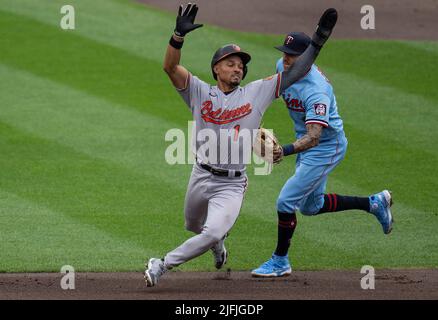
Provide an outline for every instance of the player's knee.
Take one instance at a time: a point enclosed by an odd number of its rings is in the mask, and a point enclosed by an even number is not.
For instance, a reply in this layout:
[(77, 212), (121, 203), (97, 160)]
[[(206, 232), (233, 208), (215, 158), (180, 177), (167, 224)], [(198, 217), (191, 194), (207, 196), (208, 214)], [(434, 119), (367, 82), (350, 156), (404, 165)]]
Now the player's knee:
[(278, 212), (279, 225), (285, 226), (290, 229), (295, 230), (295, 229), (297, 225), (297, 217), (295, 212), (288, 213), (284, 212)]
[(185, 229), (189, 231), (193, 232), (197, 234), (201, 233), (202, 229), (202, 225), (198, 224), (200, 223), (194, 220), (186, 220), (185, 223)]
[(280, 195), (277, 200), (277, 211), (282, 212), (294, 212), (294, 210), (293, 205), (289, 202), (287, 201), (286, 197), (283, 197), (280, 193)]
[(319, 210), (319, 209), (312, 208), (308, 206), (302, 205), (299, 209), (302, 214), (308, 216), (312, 216), (317, 214)]
[(225, 233), (219, 229), (208, 228), (204, 228), (202, 232), (203, 235), (208, 243), (214, 244), (221, 240), (225, 235)]

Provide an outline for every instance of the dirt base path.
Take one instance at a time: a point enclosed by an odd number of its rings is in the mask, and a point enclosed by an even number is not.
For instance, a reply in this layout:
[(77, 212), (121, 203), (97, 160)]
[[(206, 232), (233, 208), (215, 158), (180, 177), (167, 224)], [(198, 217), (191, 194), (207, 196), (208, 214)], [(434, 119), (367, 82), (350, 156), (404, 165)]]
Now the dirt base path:
[[(249, 32), (280, 34), (285, 34), (291, 31), (303, 31), (309, 34), (313, 33), (316, 23), (324, 10), (329, 7), (335, 7), (339, 13), (339, 19), (333, 34), (333, 38), (351, 38), (428, 40), (438, 40), (438, 0), (423, 0), (419, 1), (405, 0), (304, 0), (273, 0), (269, 1), (259, 0), (223, 0), (219, 1), (203, 0), (196, 1), (200, 8), (197, 19), (199, 23), (208, 23), (231, 29)], [(136, 0), (177, 14), (177, 9), (180, 4), (186, 2), (178, 0)], [(373, 6), (375, 13), (375, 29), (363, 30), (360, 23), (363, 16), (361, 9), (364, 4)]]
[(438, 270), (421, 269), (423, 270), (376, 270), (375, 290), (363, 290), (360, 285), (362, 274), (355, 271), (295, 271), (290, 277), (275, 279), (262, 279), (250, 277), (249, 272), (171, 272), (165, 275), (157, 286), (152, 288), (146, 287), (141, 273), (77, 273), (75, 279), (75, 290), (62, 290), (60, 283), (63, 275), (54, 273), (14, 274), (0, 274), (0, 299), (132, 299), (155, 300), (287, 300), (314, 299), (438, 299)]

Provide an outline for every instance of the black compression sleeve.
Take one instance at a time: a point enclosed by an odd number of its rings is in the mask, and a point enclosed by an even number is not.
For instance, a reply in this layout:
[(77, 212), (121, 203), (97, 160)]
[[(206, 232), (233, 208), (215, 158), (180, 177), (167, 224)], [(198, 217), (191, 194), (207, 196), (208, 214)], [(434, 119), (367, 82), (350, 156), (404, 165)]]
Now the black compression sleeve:
[(282, 72), (280, 92), (282, 92), (305, 75), (310, 69), (312, 65), (319, 53), (320, 49), (316, 47), (314, 43), (312, 42), (305, 51), (297, 60), (292, 67)]

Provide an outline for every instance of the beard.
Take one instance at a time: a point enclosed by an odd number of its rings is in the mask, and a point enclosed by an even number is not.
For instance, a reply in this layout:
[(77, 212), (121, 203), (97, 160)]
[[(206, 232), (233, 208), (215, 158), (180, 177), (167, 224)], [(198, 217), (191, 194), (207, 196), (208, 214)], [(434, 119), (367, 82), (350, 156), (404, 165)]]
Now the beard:
[(235, 87), (239, 85), (241, 81), (241, 79), (242, 78), (238, 77), (233, 76), (230, 81), (229, 84)]

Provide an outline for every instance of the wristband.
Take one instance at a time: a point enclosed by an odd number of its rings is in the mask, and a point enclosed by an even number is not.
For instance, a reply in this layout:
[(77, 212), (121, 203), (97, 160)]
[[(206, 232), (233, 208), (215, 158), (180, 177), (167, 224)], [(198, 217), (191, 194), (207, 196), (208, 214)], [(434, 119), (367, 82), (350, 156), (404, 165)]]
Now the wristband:
[(173, 38), (173, 34), (169, 41), (169, 45), (170, 45), (174, 48), (179, 50), (180, 49), (181, 49), (183, 45), (183, 41), (181, 42), (177, 41)]
[(294, 148), (293, 144), (282, 145), (283, 151), (283, 155), (286, 156), (290, 155), (294, 153)]

